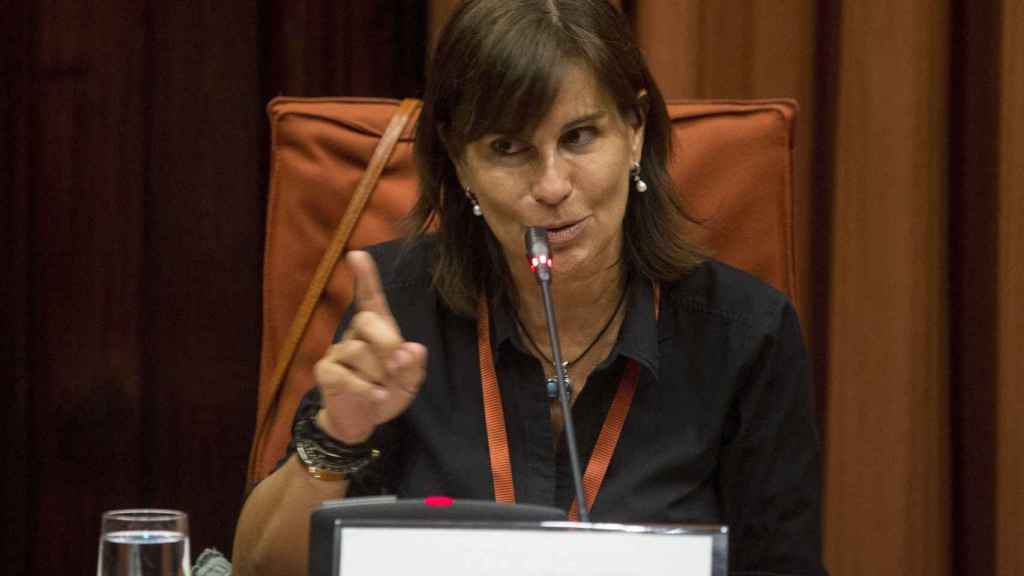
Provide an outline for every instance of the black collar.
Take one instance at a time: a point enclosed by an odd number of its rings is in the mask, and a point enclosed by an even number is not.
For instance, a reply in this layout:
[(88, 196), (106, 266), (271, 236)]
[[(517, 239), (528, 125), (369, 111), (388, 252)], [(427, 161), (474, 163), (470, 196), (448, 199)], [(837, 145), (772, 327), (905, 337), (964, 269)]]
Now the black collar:
[[(621, 356), (634, 359), (644, 368), (650, 372), (653, 381), (657, 380), (659, 341), (658, 325), (666, 322), (656, 322), (654, 312), (653, 283), (637, 274), (631, 274), (627, 287), (626, 314), (613, 349), (606, 360), (597, 366), (595, 370), (601, 370), (609, 366)], [(506, 307), (491, 303), (492, 334), (491, 334), (496, 365), (500, 363), (503, 355), (511, 347), (524, 354), (529, 354), (527, 347), (520, 337), (512, 311)], [(662, 294), (662, 304), (664, 304), (664, 294)], [(594, 331), (600, 327), (595, 324)]]

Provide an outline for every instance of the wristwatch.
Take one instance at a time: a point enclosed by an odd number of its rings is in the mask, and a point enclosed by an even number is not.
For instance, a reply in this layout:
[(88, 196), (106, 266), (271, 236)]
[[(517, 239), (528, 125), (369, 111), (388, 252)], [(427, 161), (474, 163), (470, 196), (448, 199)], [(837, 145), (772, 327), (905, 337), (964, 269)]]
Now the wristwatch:
[(327, 434), (317, 425), (316, 416), (320, 407), (313, 405), (295, 421), (293, 428), (293, 439), (297, 455), (307, 472), (314, 478), (329, 481), (352, 479), (380, 456), (380, 450), (371, 447), (367, 442), (356, 444), (348, 444), (335, 439)]

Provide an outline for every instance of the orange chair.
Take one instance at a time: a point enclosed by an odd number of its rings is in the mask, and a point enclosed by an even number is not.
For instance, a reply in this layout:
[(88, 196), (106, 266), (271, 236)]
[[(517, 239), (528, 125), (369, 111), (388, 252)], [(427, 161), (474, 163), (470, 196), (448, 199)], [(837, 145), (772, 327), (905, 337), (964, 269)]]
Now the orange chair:
[[(308, 322), (293, 332), (295, 341), (286, 347), (286, 340), (305, 293), (381, 137), (400, 104), (398, 100), (354, 98), (316, 99), (277, 98), (267, 106), (272, 127), (271, 174), (264, 263), (262, 352), (256, 433), (250, 459), (250, 486), (270, 473), (286, 449), (293, 414), (303, 394), (313, 385), (312, 368), (331, 341), (338, 321), (351, 299), (352, 280), (345, 266), (329, 268), (323, 293), (316, 297)], [(695, 220), (691, 232), (693, 239), (711, 250), (712, 256), (752, 273), (797, 300), (792, 197), (792, 155), (796, 103), (788, 100), (764, 101), (671, 101), (668, 105), (673, 127), (675, 158), (670, 169), (689, 215)], [(344, 245), (348, 250), (392, 239), (400, 234), (399, 222), (415, 202), (417, 181), (411, 152), (417, 108), (413, 108), (377, 184)]]

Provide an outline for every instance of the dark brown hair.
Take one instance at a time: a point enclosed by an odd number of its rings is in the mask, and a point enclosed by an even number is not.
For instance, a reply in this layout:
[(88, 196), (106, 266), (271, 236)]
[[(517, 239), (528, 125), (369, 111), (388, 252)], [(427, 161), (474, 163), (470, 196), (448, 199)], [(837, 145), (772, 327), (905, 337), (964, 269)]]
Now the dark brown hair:
[(481, 288), (512, 306), (518, 302), (502, 248), (484, 221), (472, 213), (449, 156), (459, 157), (467, 144), (489, 133), (528, 134), (544, 118), (556, 97), (566, 63), (585, 65), (617, 105), (624, 118), (645, 118), (641, 176), (648, 185), (646, 193), (631, 192), (623, 222), (623, 262), (625, 271), (639, 273), (654, 281), (675, 281), (700, 260), (700, 252), (684, 238), (685, 220), (667, 167), (671, 153), (671, 127), (664, 100), (629, 32), (628, 23), (606, 0), (468, 0), (459, 6), (440, 35), (430, 69), (414, 148), (422, 190), (410, 219), (420, 235), (435, 227), (438, 247), (433, 282), (447, 304), (458, 313), (474, 317)]

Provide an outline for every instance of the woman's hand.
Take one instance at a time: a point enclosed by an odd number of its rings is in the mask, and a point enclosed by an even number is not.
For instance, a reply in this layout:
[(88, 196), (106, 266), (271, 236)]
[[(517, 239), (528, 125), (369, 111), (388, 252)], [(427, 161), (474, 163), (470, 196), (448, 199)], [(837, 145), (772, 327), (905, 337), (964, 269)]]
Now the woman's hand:
[(414, 399), (425, 376), (427, 349), (422, 345), (404, 340), (383, 293), (378, 271), (372, 258), (367, 252), (353, 251), (345, 258), (355, 277), (354, 303), (356, 312), (341, 341), (331, 346), (314, 367), (314, 377), (321, 391), (323, 407), (317, 417), (318, 424), (324, 432), (337, 439), (350, 444), (366, 440), (377, 426), (400, 415)]

